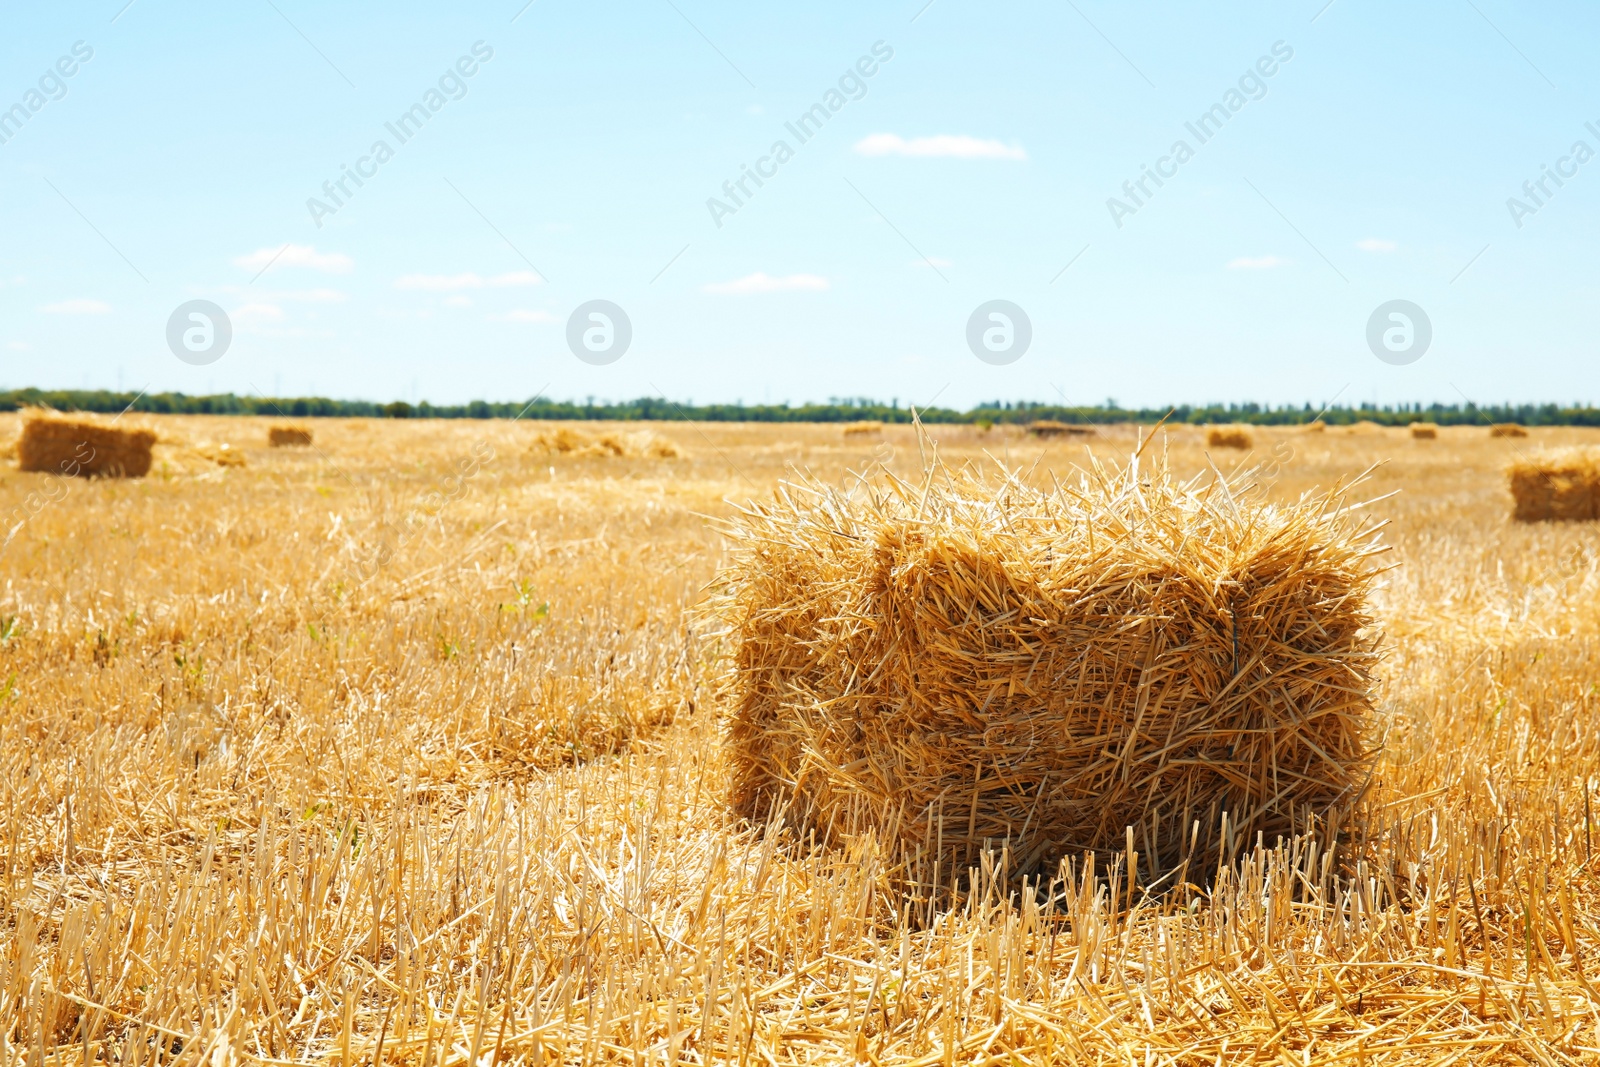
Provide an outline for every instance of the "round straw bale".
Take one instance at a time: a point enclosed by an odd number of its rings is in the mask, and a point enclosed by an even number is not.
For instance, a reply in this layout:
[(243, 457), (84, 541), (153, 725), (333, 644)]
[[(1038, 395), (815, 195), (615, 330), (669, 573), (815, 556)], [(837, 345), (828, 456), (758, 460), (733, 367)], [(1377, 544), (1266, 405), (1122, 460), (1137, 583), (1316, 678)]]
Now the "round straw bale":
[(1436, 439), (1438, 434), (1438, 427), (1435, 423), (1413, 422), (1409, 427), (1411, 437), (1415, 439)]
[(1524, 438), (1528, 436), (1527, 430), (1519, 424), (1511, 423), (1503, 423), (1499, 424), (1491, 424), (1490, 433), (1491, 438)]
[(1306, 424), (1303, 428), (1304, 432), (1311, 433), (1324, 433), (1326, 430), (1326, 423), (1321, 419), (1316, 419)]
[(984, 848), (1009, 848), (1013, 873), (1039, 872), (1078, 850), (1121, 851), (1129, 826), (1137, 830), (1142, 873), (1203, 863), (1190, 828), (1201, 822), (1200, 852), (1221, 823), (1235, 841), (1290, 833), (1358, 794), (1369, 767), (1376, 640), (1365, 607), (1379, 545), (1371, 525), (1349, 517), (1336, 493), (1278, 507), (1233, 486), (1174, 483), (1164, 467), (1108, 470), (1092, 462), (1080, 485), (1047, 491), (934, 469), (920, 487), (883, 474), (843, 491), (818, 483), (784, 484), (771, 504), (749, 506), (731, 527), (735, 550), (708, 609), (731, 645), (723, 693), (732, 803), (748, 819), (781, 818), (823, 841), (870, 830), (887, 849), (901, 887), (936, 892), (978, 860)]
[(882, 422), (877, 420), (863, 420), (846, 423), (843, 428), (844, 436), (871, 435), (881, 434), (884, 427)]

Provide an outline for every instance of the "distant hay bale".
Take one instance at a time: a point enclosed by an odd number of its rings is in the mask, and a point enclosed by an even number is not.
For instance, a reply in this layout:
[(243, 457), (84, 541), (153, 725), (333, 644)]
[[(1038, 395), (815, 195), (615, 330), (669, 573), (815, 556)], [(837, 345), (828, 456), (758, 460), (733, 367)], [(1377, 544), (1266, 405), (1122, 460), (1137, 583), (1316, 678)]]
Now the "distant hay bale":
[(72, 476), (142, 477), (149, 471), (157, 435), (149, 429), (116, 426), (113, 420), (101, 420), (85, 415), (64, 416), (50, 411), (35, 410), (28, 413), (17, 446), (19, 470), (42, 471)]
[(1366, 605), (1379, 546), (1372, 526), (1349, 516), (1338, 493), (1273, 506), (1242, 486), (1218, 494), (1199, 481), (1175, 484), (1165, 467), (1108, 470), (1092, 462), (1078, 485), (1048, 491), (941, 469), (915, 485), (883, 473), (845, 491), (818, 482), (784, 483), (771, 503), (748, 506), (730, 528), (734, 551), (706, 611), (722, 628), (731, 650), (723, 682), (732, 803), (753, 821), (775, 816), (824, 842), (867, 829), (878, 835), (902, 889), (935, 892), (976, 862), (985, 846), (1009, 846), (1013, 873), (1048, 872), (1061, 857), (1087, 849), (1121, 852), (1128, 826), (1138, 835), (1141, 873), (1175, 869), (1187, 854), (1195, 820), (1211, 835), (1225, 812), (1231, 840), (1287, 834), (1357, 795), (1371, 765), (1375, 644)]
[(1316, 419), (1307, 424), (1303, 427), (1303, 431), (1309, 433), (1324, 433), (1327, 427), (1324, 421), (1320, 419)]
[(1411, 437), (1415, 439), (1436, 439), (1438, 434), (1438, 427), (1435, 423), (1414, 422), (1409, 425)]
[(1377, 422), (1370, 420), (1359, 420), (1346, 428), (1346, 433), (1360, 435), (1375, 433), (1382, 433), (1384, 428)]
[(296, 425), (287, 425), (283, 426), (274, 426), (269, 429), (269, 447), (303, 447), (312, 445), (312, 435), (309, 428)]
[(1207, 443), (1209, 447), (1247, 450), (1252, 447), (1252, 438), (1249, 432), (1241, 427), (1215, 427), (1210, 429), (1207, 435)]
[(843, 431), (844, 436), (871, 435), (879, 434), (884, 430), (884, 425), (881, 421), (873, 420), (862, 420), (844, 424)]
[(1527, 430), (1519, 424), (1511, 423), (1491, 424), (1490, 433), (1490, 438), (1524, 438), (1528, 436)]
[(1037, 420), (1032, 422), (1027, 426), (1026, 431), (1029, 435), (1044, 438), (1051, 438), (1059, 436), (1088, 436), (1096, 433), (1092, 427), (1066, 423), (1054, 420)]
[(542, 448), (547, 452), (566, 455), (578, 451), (590, 444), (587, 437), (574, 431), (567, 427), (561, 426), (549, 431), (541, 432), (535, 439), (535, 445)]
[(682, 456), (682, 451), (676, 443), (669, 439), (653, 435), (646, 449), (647, 454), (656, 458), (677, 458)]
[(546, 453), (585, 458), (676, 458), (683, 454), (681, 448), (674, 442), (646, 430), (632, 433), (606, 432), (594, 437), (564, 426), (539, 433), (534, 440), (534, 447)]
[(225, 442), (213, 445), (209, 444), (197, 446), (192, 450), (195, 454), (219, 466), (226, 467), (243, 467), (247, 465), (247, 461), (240, 451), (232, 448), (230, 444)]
[(1547, 521), (1589, 521), (1600, 519), (1600, 456), (1589, 450), (1574, 449), (1542, 454), (1515, 462), (1508, 469), (1509, 486), (1515, 504), (1513, 519), (1524, 522)]

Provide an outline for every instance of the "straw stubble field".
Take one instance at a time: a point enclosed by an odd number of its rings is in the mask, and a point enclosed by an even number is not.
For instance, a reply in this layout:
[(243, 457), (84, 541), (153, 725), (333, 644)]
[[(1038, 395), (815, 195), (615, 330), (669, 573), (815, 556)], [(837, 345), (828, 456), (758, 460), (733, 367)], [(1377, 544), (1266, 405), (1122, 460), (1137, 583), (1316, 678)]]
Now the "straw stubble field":
[[(0, 1062), (17, 1064), (311, 1062), (441, 1067), (496, 1062), (1246, 1063), (1585, 1062), (1600, 1056), (1600, 936), (1590, 820), (1600, 766), (1595, 700), (1600, 543), (1592, 523), (1513, 524), (1503, 470), (1523, 449), (1593, 442), (1584, 432), (1534, 430), (1531, 441), (1491, 440), (1486, 429), (1442, 428), (1434, 441), (1399, 430), (1256, 431), (1265, 492), (1286, 500), (1387, 459), (1367, 485), (1393, 551), (1371, 608), (1386, 639), (1377, 707), (1384, 748), (1363, 804), (1338, 839), (1237, 845), (1218, 880), (1147, 898), (1108, 857), (1075, 861), (1064, 880), (1021, 894), (985, 867), (954, 909), (908, 909), (867, 837), (804, 849), (780, 827), (745, 827), (730, 808), (715, 686), (719, 652), (689, 621), (726, 548), (707, 519), (769, 492), (791, 462), (831, 482), (880, 459), (907, 476), (921, 470), (917, 439), (903, 426), (847, 440), (836, 427), (658, 426), (680, 455), (555, 454), (535, 442), (549, 427), (501, 423), (318, 421), (313, 449), (267, 449), (265, 422), (155, 419), (162, 441), (231, 443), (242, 464), (179, 463), (200, 448), (160, 444), (147, 479), (68, 481), (6, 469), (0, 485), (0, 837)], [(947, 463), (996, 457), (1043, 486), (1091, 448), (1109, 460), (1133, 451), (1132, 428), (1072, 440), (933, 427)], [(1204, 469), (1204, 431), (1180, 426), (1169, 437), (1175, 469)]]

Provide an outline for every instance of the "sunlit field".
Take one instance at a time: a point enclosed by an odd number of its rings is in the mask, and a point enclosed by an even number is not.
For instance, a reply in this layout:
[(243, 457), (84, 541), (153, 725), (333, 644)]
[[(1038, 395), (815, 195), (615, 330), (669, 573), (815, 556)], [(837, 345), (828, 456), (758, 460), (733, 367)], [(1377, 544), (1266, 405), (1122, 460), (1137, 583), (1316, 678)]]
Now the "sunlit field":
[[(1075, 859), (1056, 881), (1025, 893), (981, 868), (947, 911), (906, 907), (866, 838), (831, 850), (805, 846), (779, 824), (744, 825), (729, 807), (717, 685), (723, 651), (696, 610), (728, 549), (716, 523), (796, 469), (839, 484), (877, 464), (915, 480), (931, 460), (1009, 469), (1038, 484), (1070, 479), (1087, 451), (1122, 462), (1138, 445), (1134, 426), (1041, 441), (1010, 427), (897, 427), (848, 435), (838, 425), (563, 424), (583, 440), (556, 447), (557, 425), (499, 421), (316, 420), (313, 448), (268, 448), (266, 420), (149, 418), (162, 440), (147, 478), (66, 480), (0, 469), (0, 788), (0, 1064), (318, 1063), (458, 1067), (507, 1063), (1573, 1063), (1600, 1060), (1600, 911), (1591, 795), (1600, 784), (1600, 540), (1592, 523), (1513, 524), (1505, 466), (1550, 444), (1600, 443), (1600, 431), (1534, 429), (1528, 439), (1492, 440), (1486, 427), (1445, 427), (1430, 441), (1398, 429), (1254, 430), (1251, 450), (1207, 449), (1204, 427), (1162, 428), (1154, 442), (1185, 475), (1259, 467), (1247, 483), (1280, 500), (1356, 478), (1391, 547), (1372, 609), (1384, 636), (1376, 774), (1336, 837), (1242, 843), (1217, 877), (1147, 895), (1116, 861)], [(18, 416), (5, 415), (0, 443), (16, 439)]]

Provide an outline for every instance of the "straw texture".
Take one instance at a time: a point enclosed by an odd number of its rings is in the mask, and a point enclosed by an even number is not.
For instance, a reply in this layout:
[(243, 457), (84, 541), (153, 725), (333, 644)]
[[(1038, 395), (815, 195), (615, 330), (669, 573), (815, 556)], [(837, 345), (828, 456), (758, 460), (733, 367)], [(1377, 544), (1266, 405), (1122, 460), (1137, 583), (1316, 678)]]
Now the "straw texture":
[(736, 548), (709, 611), (724, 624), (732, 655), (724, 683), (733, 805), (752, 820), (779, 814), (825, 840), (866, 828), (886, 843), (902, 884), (938, 889), (978, 860), (985, 847), (1008, 848), (1014, 873), (1037, 872), (1082, 849), (1119, 851), (1137, 828), (1147, 874), (1192, 859), (1198, 824), (1236, 839), (1279, 835), (1359, 793), (1368, 769), (1375, 643), (1365, 606), (1379, 544), (1373, 526), (1347, 517), (1338, 491), (1276, 508), (1221, 482), (1175, 484), (1163, 465), (1141, 471), (1137, 459), (1124, 470), (1093, 467), (1075, 487), (1040, 492), (1008, 477), (995, 483), (935, 466), (920, 487), (881, 475), (848, 493), (816, 483), (784, 484), (771, 504), (749, 506), (731, 530)]
[(82, 417), (64, 417), (50, 411), (34, 411), (27, 416), (17, 446), (19, 470), (50, 472), (68, 476), (100, 476), (142, 477), (149, 471), (156, 434), (148, 429), (116, 426), (110, 422)]
[(1600, 458), (1591, 450), (1574, 449), (1531, 456), (1514, 462), (1508, 469), (1509, 486), (1515, 505), (1513, 519), (1524, 522), (1568, 520), (1585, 521), (1600, 519)]

